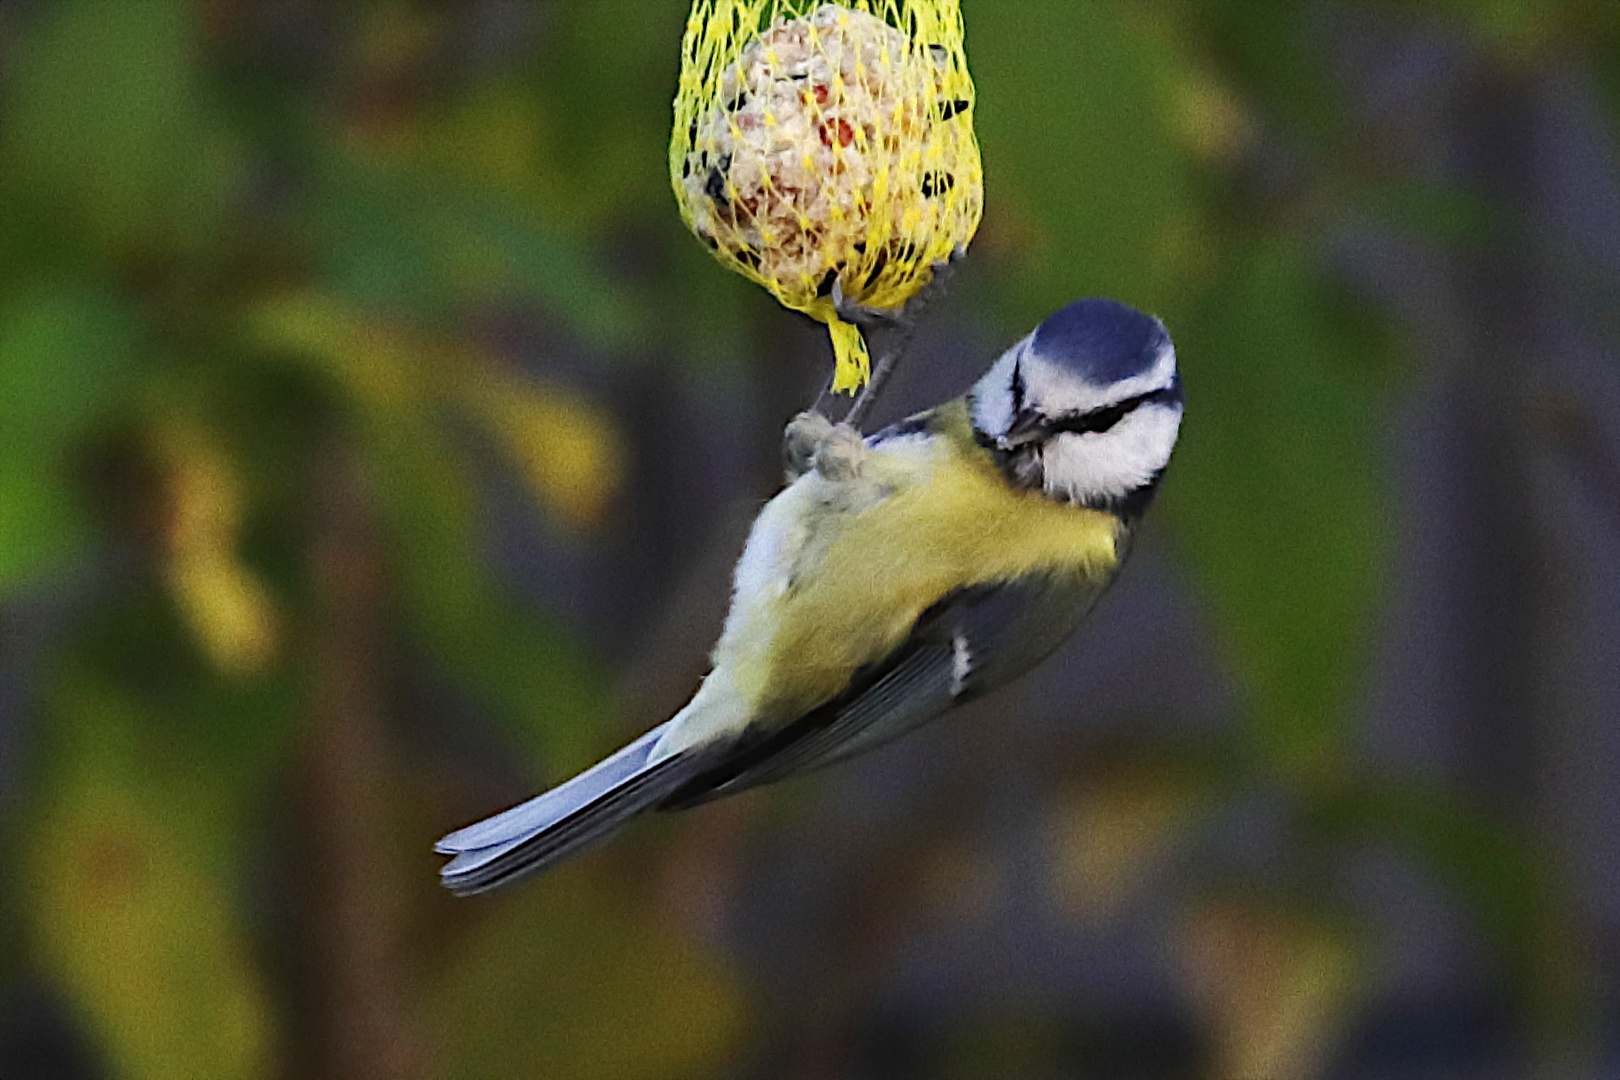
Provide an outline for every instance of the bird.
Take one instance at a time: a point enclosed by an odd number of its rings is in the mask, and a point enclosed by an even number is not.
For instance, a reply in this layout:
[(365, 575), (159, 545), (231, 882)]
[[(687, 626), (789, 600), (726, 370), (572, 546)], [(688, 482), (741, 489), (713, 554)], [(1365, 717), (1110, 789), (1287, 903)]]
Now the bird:
[(735, 571), (730, 609), (706, 675), (687, 706), (591, 768), (515, 807), (445, 835), (434, 850), (453, 857), (440, 868), (441, 882), (456, 894), (482, 893), (541, 871), (603, 840), (641, 812), (692, 806), (867, 752), (1030, 670), (1067, 638), (1113, 581), (1165, 472), (1178, 437), (1185, 399), (1172, 341), (1161, 320), (1109, 298), (1070, 302), (1001, 354), (966, 394), (865, 436), (814, 412), (794, 417), (783, 435), (787, 483), (758, 513)]

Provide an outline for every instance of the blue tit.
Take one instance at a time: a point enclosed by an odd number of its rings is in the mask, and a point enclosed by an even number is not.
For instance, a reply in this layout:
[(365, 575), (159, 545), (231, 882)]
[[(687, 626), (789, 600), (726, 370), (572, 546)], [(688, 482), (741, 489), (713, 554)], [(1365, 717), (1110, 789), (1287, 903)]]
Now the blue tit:
[(1172, 454), (1183, 411), (1183, 394), (1171, 339), (1160, 321), (1114, 301), (1088, 298), (1066, 306), (1005, 352), (966, 395), (863, 438), (850, 428), (807, 413), (790, 424), (785, 442), (791, 482), (760, 511), (735, 571), (732, 604), (707, 675), (692, 700), (673, 717), (585, 772), (522, 804), (445, 836), (435, 850), (454, 857), (441, 869), (443, 883), (459, 895), (486, 891), (555, 864), (602, 839), (643, 810), (687, 807), (870, 750), (1030, 669), (1065, 640), (1113, 580)]

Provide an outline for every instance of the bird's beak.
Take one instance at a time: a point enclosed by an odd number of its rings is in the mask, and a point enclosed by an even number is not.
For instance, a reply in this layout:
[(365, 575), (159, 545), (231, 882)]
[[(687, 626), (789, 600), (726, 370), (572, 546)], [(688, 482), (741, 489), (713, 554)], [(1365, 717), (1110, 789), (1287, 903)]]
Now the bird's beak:
[(1010, 449), (1038, 438), (1049, 420), (1041, 414), (1033, 410), (1027, 410), (1015, 416), (1007, 431), (998, 438), (997, 442), (1004, 449)]

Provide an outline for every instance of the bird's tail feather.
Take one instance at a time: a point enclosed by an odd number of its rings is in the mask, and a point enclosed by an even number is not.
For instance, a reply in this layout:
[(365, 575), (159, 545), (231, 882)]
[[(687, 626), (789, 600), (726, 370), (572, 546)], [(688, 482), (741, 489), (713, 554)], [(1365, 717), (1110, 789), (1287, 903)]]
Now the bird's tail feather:
[(667, 725), (661, 725), (590, 769), (524, 803), (445, 836), (435, 846), (435, 851), (455, 857), (441, 869), (442, 883), (459, 895), (483, 892), (541, 870), (575, 854), (614, 831), (630, 817), (657, 804), (703, 769), (706, 755), (685, 751), (653, 760), (654, 747)]

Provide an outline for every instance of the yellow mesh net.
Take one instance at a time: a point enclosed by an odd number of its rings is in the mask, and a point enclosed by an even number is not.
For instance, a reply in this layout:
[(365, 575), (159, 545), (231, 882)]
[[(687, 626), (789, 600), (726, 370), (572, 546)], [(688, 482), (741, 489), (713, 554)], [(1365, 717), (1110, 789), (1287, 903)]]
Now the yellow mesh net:
[(694, 0), (685, 33), (670, 152), (671, 178), (683, 218), (722, 262), (768, 288), (782, 303), (828, 324), (836, 359), (834, 390), (855, 390), (868, 379), (869, 357), (859, 329), (839, 318), (834, 290), (860, 308), (894, 312), (932, 280), (933, 266), (965, 249), (982, 211), (982, 169), (973, 127), (974, 90), (966, 64), (959, 0)]

